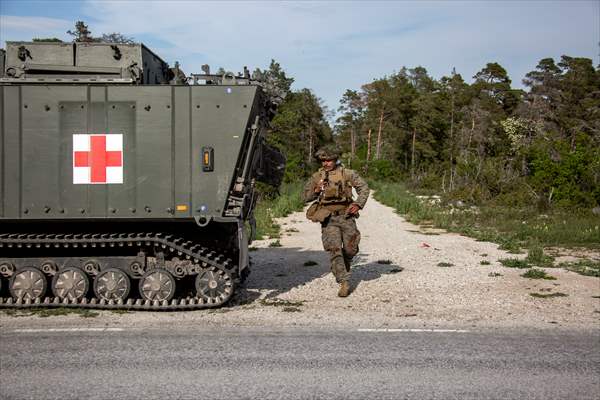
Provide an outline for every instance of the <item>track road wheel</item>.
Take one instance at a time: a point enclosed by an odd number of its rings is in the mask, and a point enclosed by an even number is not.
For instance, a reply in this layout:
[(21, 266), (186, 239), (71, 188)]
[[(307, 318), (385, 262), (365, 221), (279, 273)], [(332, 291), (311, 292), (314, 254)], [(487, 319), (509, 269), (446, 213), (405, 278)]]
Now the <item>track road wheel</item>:
[(42, 298), (46, 292), (47, 286), (46, 278), (41, 271), (32, 267), (25, 267), (14, 274), (10, 281), (9, 290), (12, 296), (16, 299), (26, 300), (27, 299), (34, 300), (37, 298)]
[(55, 274), (52, 283), (52, 290), (55, 296), (61, 298), (59, 299), (80, 300), (87, 295), (89, 288), (89, 279), (86, 273), (81, 269), (74, 267), (68, 267)]
[(233, 293), (233, 283), (231, 275), (226, 272), (213, 267), (201, 270), (195, 281), (195, 285), (198, 297), (205, 300), (209, 304), (223, 304), (230, 298)]
[(156, 300), (161, 301), (167, 300), (168, 301), (172, 299), (175, 293), (176, 283), (172, 274), (168, 271), (161, 269), (155, 269), (145, 273), (140, 280), (139, 285), (139, 290), (140, 294), (144, 299), (152, 301)]
[(94, 294), (100, 299), (119, 301), (117, 300), (124, 300), (128, 297), (131, 287), (131, 282), (127, 274), (120, 270), (113, 268), (111, 268), (104, 271), (100, 272), (94, 281)]

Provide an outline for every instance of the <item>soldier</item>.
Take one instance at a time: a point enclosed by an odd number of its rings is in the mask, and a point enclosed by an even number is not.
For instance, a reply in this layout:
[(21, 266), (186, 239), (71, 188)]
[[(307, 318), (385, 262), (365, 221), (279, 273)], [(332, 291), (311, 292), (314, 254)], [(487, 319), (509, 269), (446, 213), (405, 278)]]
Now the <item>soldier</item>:
[[(322, 162), (322, 167), (310, 179), (304, 187), (304, 202), (316, 200), (309, 208), (307, 212), (307, 218), (315, 222), (321, 222), (323, 247), (330, 255), (331, 270), (340, 286), (338, 296), (345, 297), (350, 294), (350, 287), (349, 282), (351, 261), (358, 252), (358, 247), (360, 240), (360, 233), (357, 228), (355, 219), (359, 216), (358, 211), (363, 208), (367, 200), (369, 193), (368, 185), (355, 171), (345, 168), (338, 163), (339, 153), (335, 148), (328, 147), (318, 150), (315, 155)], [(358, 196), (356, 200), (353, 199), (352, 188), (356, 189)]]

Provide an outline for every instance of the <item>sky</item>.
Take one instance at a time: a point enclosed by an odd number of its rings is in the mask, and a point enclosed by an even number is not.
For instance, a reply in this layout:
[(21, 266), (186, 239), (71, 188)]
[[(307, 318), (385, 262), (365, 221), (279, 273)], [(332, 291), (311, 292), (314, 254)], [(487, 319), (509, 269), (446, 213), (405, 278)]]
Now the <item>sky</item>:
[(292, 89), (311, 88), (331, 110), (337, 110), (342, 94), (348, 89), (360, 90), (361, 85), (396, 72), (404, 66), (411, 68), (422, 65), (436, 80), (451, 73), (453, 67), (467, 82), (489, 62), (497, 62), (507, 70), (514, 87), (522, 87), (521, 79), (543, 58), (551, 57), (557, 60), (563, 55), (591, 58), (595, 65), (600, 65), (600, 0), (576, 1), (510, 1), (415, 1), (231, 1), (209, 2), (194, 1), (106, 0), (58, 1), (0, 0), (0, 46), (5, 47), (5, 41), (30, 40), (35, 37), (55, 37), (71, 40), (66, 33), (78, 19), (85, 21), (94, 36), (117, 31), (144, 43), (171, 65), (178, 60), (185, 73), (200, 73), (202, 64), (210, 64), (213, 71), (221, 67), (234, 72), (241, 72), (244, 67), (265, 69), (274, 58), (295, 81)]

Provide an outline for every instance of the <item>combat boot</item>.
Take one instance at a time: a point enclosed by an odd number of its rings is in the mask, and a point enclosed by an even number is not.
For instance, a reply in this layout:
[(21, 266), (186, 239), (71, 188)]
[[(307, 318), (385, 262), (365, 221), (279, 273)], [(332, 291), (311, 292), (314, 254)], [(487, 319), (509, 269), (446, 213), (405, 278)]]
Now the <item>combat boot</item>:
[(341, 282), (340, 288), (338, 292), (338, 296), (341, 297), (347, 297), (350, 293), (350, 285), (348, 281), (345, 281)]

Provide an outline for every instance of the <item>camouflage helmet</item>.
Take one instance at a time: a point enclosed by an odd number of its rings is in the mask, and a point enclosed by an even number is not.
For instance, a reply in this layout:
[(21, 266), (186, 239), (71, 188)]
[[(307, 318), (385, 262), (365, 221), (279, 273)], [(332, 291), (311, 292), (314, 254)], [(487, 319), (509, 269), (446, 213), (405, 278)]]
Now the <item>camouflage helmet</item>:
[(321, 161), (328, 160), (334, 160), (339, 158), (340, 156), (340, 152), (338, 148), (334, 146), (325, 146), (321, 148), (315, 153), (315, 157), (319, 160)]

